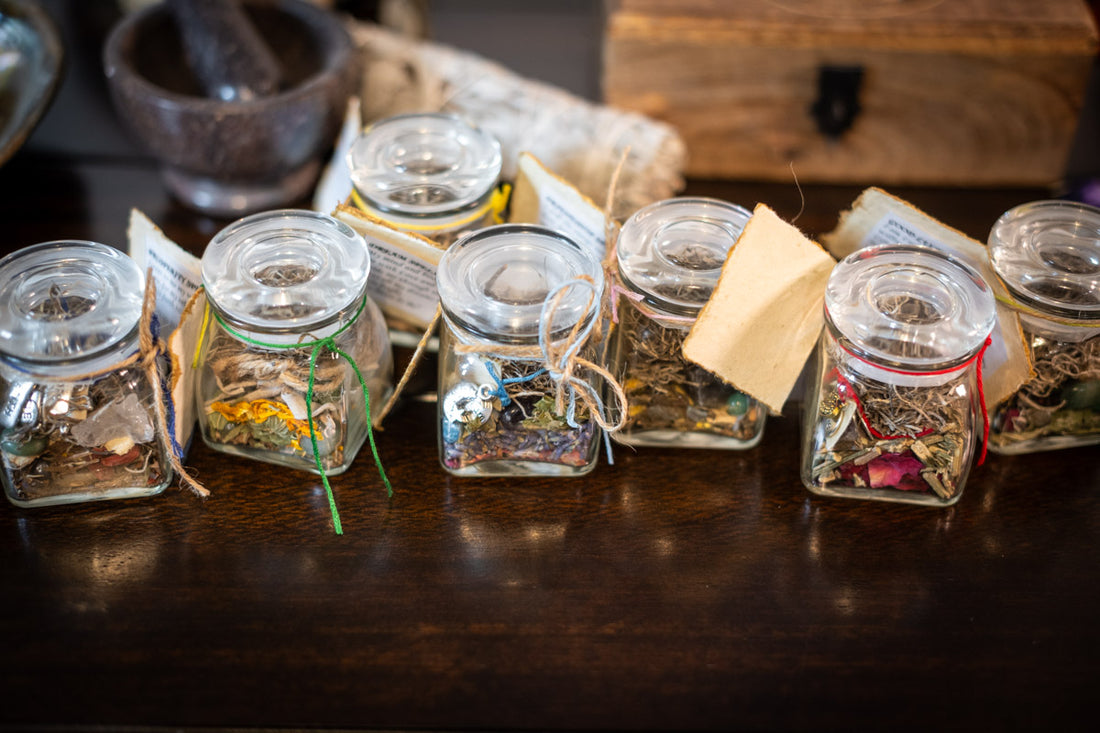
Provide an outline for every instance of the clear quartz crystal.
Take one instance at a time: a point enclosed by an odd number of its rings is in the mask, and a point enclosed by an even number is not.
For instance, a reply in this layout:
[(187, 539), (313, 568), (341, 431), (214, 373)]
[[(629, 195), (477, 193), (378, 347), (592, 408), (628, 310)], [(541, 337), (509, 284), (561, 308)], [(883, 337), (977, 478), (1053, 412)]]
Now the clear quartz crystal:
[(953, 505), (960, 498), (983, 427), (977, 386), (979, 358), (994, 324), (994, 301), (988, 286), (972, 268), (945, 251), (919, 245), (878, 245), (854, 252), (839, 263), (830, 276), (825, 293), (825, 329), (806, 383), (803, 423), (802, 480), (816, 494), (939, 506)]
[(164, 490), (172, 478), (166, 448), (156, 430), (155, 392), (142, 363), (136, 359), (143, 298), (144, 275), (130, 258), (107, 245), (78, 241), (58, 241), (27, 247), (0, 260), (0, 457), (4, 489), (10, 501), (24, 507), (155, 495)]
[(762, 438), (766, 411), (759, 403), (683, 357), (681, 347), (697, 315), (712, 294), (729, 251), (752, 214), (744, 208), (718, 200), (702, 198), (677, 198), (654, 203), (638, 211), (624, 224), (616, 245), (619, 275), (626, 293), (616, 294), (617, 323), (612, 334), (607, 360), (608, 369), (623, 387), (629, 404), (625, 427), (613, 435), (618, 442), (630, 445), (715, 448), (750, 448)]
[(371, 407), (378, 410), (392, 391), (392, 355), (383, 317), (366, 292), (370, 261), (365, 241), (346, 225), (326, 215), (306, 211), (288, 210), (251, 215), (228, 226), (211, 240), (202, 259), (203, 283), (214, 315), (202, 339), (196, 389), (199, 423), (205, 442), (216, 450), (317, 473), (318, 458), (326, 473), (337, 474), (348, 468), (367, 437), (369, 416), (355, 366), (367, 385)]
[(1002, 215), (991, 229), (988, 245), (992, 265), (1015, 303), (1030, 351), (1035, 377), (994, 410), (989, 447), (999, 453), (1022, 453), (1100, 443), (1100, 209), (1067, 201), (1039, 201), (1018, 206)]
[[(492, 226), (458, 240), (443, 256), (436, 276), (444, 315), (439, 361), (439, 406), (438, 413), (440, 460), (446, 471), (456, 475), (581, 475), (594, 468), (601, 430), (581, 400), (576, 401), (573, 412), (555, 405), (556, 385), (546, 369), (540, 345), (540, 329), (546, 325), (550, 344), (561, 344), (579, 323), (583, 328), (597, 318), (603, 281), (600, 263), (570, 239), (545, 228), (521, 225)], [(571, 286), (562, 290), (560, 300), (543, 324), (544, 304), (558, 287), (582, 277), (588, 277), (592, 287)], [(592, 386), (592, 374), (579, 367), (572, 374)], [(591, 359), (590, 345), (579, 353)]]

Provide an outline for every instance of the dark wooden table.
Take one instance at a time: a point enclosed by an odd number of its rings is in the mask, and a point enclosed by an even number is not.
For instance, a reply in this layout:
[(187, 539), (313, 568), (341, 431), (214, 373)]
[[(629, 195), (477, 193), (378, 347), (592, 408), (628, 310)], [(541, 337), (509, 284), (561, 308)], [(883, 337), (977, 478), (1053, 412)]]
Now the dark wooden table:
[[(0, 725), (10, 728), (235, 727), (381, 729), (599, 729), (1084, 728), (1093, 725), (1100, 643), (1100, 450), (1085, 448), (1021, 457), (994, 456), (974, 471), (962, 501), (944, 510), (814, 497), (798, 481), (798, 404), (768, 422), (763, 442), (750, 452), (618, 450), (616, 462), (579, 479), (455, 479), (442, 472), (436, 456), (433, 404), (409, 400), (390, 417), (378, 446), (397, 493), (388, 501), (366, 451), (347, 474), (332, 478), (346, 533), (335, 537), (318, 478), (218, 454), (194, 444), (186, 462), (214, 493), (204, 502), (174, 487), (152, 499), (25, 511), (0, 501)], [(167, 199), (153, 166), (143, 159), (83, 159), (20, 155), (0, 170), (0, 252), (57, 238), (87, 238), (123, 246), (129, 207), (138, 207), (195, 254), (224, 223), (190, 214)], [(896, 190), (951, 225), (982, 239), (999, 213), (1041, 191)], [(751, 205), (759, 199), (791, 219), (802, 206), (794, 185), (692, 184), (688, 189)], [(806, 187), (800, 226), (811, 234), (829, 229), (859, 188)]]

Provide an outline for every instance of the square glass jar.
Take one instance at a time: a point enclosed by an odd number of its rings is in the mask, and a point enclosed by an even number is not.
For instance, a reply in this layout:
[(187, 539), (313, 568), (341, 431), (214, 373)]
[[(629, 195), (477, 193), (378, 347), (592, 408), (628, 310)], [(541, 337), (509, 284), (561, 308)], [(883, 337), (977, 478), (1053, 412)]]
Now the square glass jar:
[(576, 358), (594, 356), (588, 337), (598, 318), (603, 279), (599, 261), (566, 236), (540, 226), (500, 225), (483, 229), (459, 240), (443, 255), (436, 275), (445, 322), (440, 336), (438, 425), (441, 464), (454, 475), (583, 475), (594, 468), (602, 432), (582, 392), (590, 397), (598, 394), (593, 375)]
[(392, 355), (383, 317), (365, 290), (371, 261), (364, 240), (348, 226), (329, 216), (308, 211), (282, 210), (251, 215), (231, 224), (212, 238), (202, 259), (203, 282), (211, 315), (201, 340), (195, 380), (198, 421), (204, 441), (214, 450), (317, 473), (337, 474), (347, 470), (368, 436), (371, 407), (381, 406), (392, 391)]
[(167, 450), (157, 426), (156, 394), (147, 362), (139, 343), (144, 294), (144, 275), (130, 257), (106, 245), (84, 241), (57, 241), (31, 246), (0, 259), (0, 459), (5, 493), (13, 504), (27, 507), (150, 496), (164, 491), (172, 477)]
[(992, 292), (976, 271), (948, 252), (927, 246), (885, 244), (860, 249), (842, 260), (831, 273), (825, 290), (825, 327), (807, 383), (803, 417), (802, 482), (811, 492), (822, 495), (940, 506), (953, 505), (961, 497), (977, 446), (984, 435), (984, 407), (979, 386), (981, 360), (994, 324), (995, 312)]

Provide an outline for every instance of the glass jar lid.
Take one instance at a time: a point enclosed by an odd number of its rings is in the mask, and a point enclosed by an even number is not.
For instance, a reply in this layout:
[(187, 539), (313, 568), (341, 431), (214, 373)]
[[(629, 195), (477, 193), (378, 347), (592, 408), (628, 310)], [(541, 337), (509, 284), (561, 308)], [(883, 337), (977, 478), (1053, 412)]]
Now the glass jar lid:
[(30, 246), (0, 259), (0, 352), (16, 360), (50, 364), (93, 357), (119, 345), (134, 332), (142, 313), (144, 290), (144, 274), (132, 259), (117, 249), (91, 241), (54, 241)]
[(1004, 213), (993, 226), (989, 236), (989, 253), (994, 270), (1012, 294), (1025, 304), (1052, 315), (1081, 320), (1100, 319), (1100, 209), (1074, 202), (1050, 200), (1023, 204)]
[(995, 316), (995, 301), (990, 288), (974, 269), (947, 251), (922, 245), (883, 244), (868, 247), (852, 253), (839, 262), (830, 275), (825, 292), (826, 320), (850, 350), (874, 363), (916, 371), (930, 371), (960, 364), (978, 352), (993, 329)]
[(472, 207), (487, 198), (496, 184), (501, 170), (502, 160), (500, 145), (495, 138), (453, 115), (441, 114), (410, 114), (386, 118), (369, 126), (354, 141), (346, 157), (353, 186), (366, 203), (382, 212), (392, 212), (406, 216), (432, 217)]
[(595, 291), (584, 287), (567, 287), (553, 314), (551, 337), (558, 338), (577, 323), (597, 312), (603, 287), (601, 264), (580, 245), (559, 233), (540, 226), (505, 224), (488, 227), (461, 238), (443, 253), (437, 272), (437, 285), (442, 304), (448, 316), (461, 327), (482, 336), (505, 341), (528, 342), (538, 337), (543, 304), (555, 288), (583, 276), (591, 278)]
[(623, 226), (616, 247), (619, 270), (626, 285), (653, 302), (659, 308), (692, 314), (701, 309), (713, 292), (728, 254), (752, 213), (741, 206), (710, 198), (673, 198), (651, 204), (637, 211)]
[(207, 246), (201, 261), (202, 277), (207, 296), (220, 313), (237, 324), (267, 332), (299, 333), (338, 321), (344, 312), (358, 305), (364, 294), (370, 267), (369, 251), (363, 238), (348, 226), (330, 216), (305, 210), (278, 210), (255, 214), (236, 221), (219, 232)]

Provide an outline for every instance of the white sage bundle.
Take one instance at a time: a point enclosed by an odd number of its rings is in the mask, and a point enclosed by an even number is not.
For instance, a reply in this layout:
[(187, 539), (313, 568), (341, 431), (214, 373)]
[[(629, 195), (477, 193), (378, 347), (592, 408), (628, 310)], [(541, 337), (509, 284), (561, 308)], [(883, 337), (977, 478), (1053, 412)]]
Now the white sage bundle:
[(646, 204), (673, 196), (684, 186), (685, 145), (675, 128), (642, 115), (590, 102), (549, 84), (528, 79), (480, 56), (437, 43), (408, 38), (371, 23), (355, 22), (350, 28), (365, 62), (362, 86), (362, 119), (365, 124), (391, 115), (414, 112), (443, 111), (457, 114), (495, 136), (501, 144), (503, 156), (502, 178), (514, 181), (520, 152), (529, 152), (599, 205), (604, 206), (611, 178), (626, 149), (630, 150), (617, 184), (613, 215), (621, 220)]

